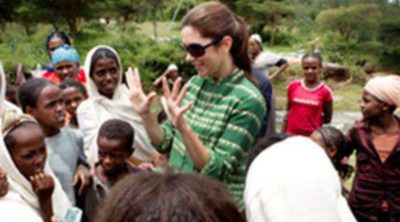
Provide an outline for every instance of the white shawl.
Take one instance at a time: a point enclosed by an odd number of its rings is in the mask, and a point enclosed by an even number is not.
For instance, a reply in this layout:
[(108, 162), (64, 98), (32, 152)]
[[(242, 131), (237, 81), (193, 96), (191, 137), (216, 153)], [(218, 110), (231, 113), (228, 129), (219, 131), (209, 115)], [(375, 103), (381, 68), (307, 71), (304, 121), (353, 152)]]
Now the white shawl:
[[(108, 46), (99, 45), (90, 50), (86, 57), (84, 66), (87, 82), (87, 86), (89, 98), (78, 106), (77, 115), (79, 126), (84, 135), (84, 150), (92, 167), (97, 160), (97, 137), (98, 131), (103, 122), (109, 119), (114, 118), (120, 119), (126, 121), (131, 124), (135, 132), (134, 149), (135, 147), (134, 157), (142, 161), (150, 161), (155, 149), (151, 144), (147, 133), (143, 125), (140, 117), (133, 109), (130, 99), (131, 93), (123, 83), (122, 85), (123, 68), (118, 55), (114, 49)], [(97, 88), (90, 76), (90, 68), (93, 55), (99, 48), (107, 48), (117, 55), (120, 73), (119, 84), (111, 100), (103, 96), (99, 93)]]
[[(35, 212), (40, 218), (40, 208), (37, 196), (32, 189), (31, 184), (19, 171), (15, 165), (4, 143), (3, 136), (1, 132), (0, 147), (0, 167), (6, 171), (9, 184), (9, 192), (6, 197), (0, 199), (0, 208), (15, 206), (21, 208), (28, 208), (32, 209), (30, 212)], [(64, 218), (68, 208), (72, 206), (71, 205), (66, 195), (62, 189), (61, 186), (51, 170), (46, 160), (44, 172), (49, 175), (53, 177), (55, 184), (55, 188), (52, 195), (53, 212), (56, 218)], [(25, 215), (25, 211), (21, 211), (19, 215), (13, 215), (16, 217), (8, 220), (2, 218), (3, 215), (0, 214), (0, 221), (19, 221), (15, 219), (21, 217), (27, 217), (27, 220), (20, 220), (23, 221), (36, 221), (33, 219), (29, 218), (29, 212)], [(0, 121), (0, 130), (1, 128), (2, 121)], [(10, 203), (14, 203), (11, 206)], [(6, 214), (10, 216), (10, 213)]]
[(346, 201), (342, 195), (340, 180), (338, 174), (323, 149), (309, 139), (304, 137), (292, 137), (283, 141), (268, 148), (259, 155), (250, 166), (246, 180), (244, 199), (245, 201), (247, 218), (249, 222), (283, 222), (287, 221), (306, 222), (356, 222)]

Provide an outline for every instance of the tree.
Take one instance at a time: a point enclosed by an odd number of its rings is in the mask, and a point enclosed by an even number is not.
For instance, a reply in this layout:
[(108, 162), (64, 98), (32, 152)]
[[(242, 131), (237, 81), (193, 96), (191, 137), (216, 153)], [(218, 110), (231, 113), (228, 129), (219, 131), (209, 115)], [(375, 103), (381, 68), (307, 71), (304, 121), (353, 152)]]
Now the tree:
[(283, 18), (293, 15), (294, 11), (292, 7), (288, 1), (282, 0), (256, 0), (248, 1), (244, 0), (236, 1), (236, 8), (238, 9), (238, 13), (245, 17), (248, 22), (252, 24), (254, 31), (260, 33), (266, 25), (270, 28), (271, 32), (270, 44), (273, 45), (274, 43), (274, 37), (278, 27), (280, 25)]
[(375, 32), (378, 28), (381, 15), (379, 8), (374, 4), (359, 4), (346, 7), (342, 7), (324, 10), (325, 11), (320, 12), (316, 19), (316, 21), (320, 28), (324, 31), (330, 31), (339, 32), (344, 38), (348, 42), (350, 39), (359, 37), (362, 33), (369, 32)]

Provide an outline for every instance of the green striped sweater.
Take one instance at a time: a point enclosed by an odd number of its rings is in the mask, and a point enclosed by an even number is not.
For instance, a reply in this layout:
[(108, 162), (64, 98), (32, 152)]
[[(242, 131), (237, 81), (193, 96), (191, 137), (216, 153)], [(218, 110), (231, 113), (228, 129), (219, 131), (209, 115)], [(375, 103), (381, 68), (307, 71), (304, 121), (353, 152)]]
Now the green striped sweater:
[[(247, 158), (248, 150), (259, 130), (265, 113), (265, 106), (263, 98), (261, 94), (255, 85), (247, 79), (241, 70), (235, 73), (218, 81), (218, 82), (210, 78), (203, 78), (196, 76), (190, 79), (187, 93), (184, 99), (183, 103), (192, 102), (192, 107), (185, 113), (185, 118), (192, 129), (199, 137), (204, 147), (208, 149), (210, 156), (206, 164), (201, 173), (214, 177), (225, 184), (229, 189), (238, 202), (240, 206), (243, 206), (243, 195), (245, 176), (245, 169)], [(192, 160), (188, 155), (180, 134), (178, 130), (174, 128), (170, 122), (166, 121), (163, 125), (164, 135), (162, 146), (158, 148), (160, 152), (170, 152), (169, 164), (183, 172), (193, 172), (195, 169)]]

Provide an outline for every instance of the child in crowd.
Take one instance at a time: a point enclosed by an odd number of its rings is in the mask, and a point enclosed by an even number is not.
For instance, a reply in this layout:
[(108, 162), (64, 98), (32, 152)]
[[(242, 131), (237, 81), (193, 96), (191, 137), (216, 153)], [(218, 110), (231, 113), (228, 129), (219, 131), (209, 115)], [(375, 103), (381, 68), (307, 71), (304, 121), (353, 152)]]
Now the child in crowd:
[(369, 222), (392, 222), (400, 220), (400, 195), (399, 191), (400, 183), (400, 119), (394, 115), (394, 111), (400, 107), (400, 77), (395, 75), (389, 75), (370, 79), (364, 88), (362, 95), (361, 111), (364, 119), (354, 124), (348, 133), (348, 141), (346, 155), (350, 155), (355, 149), (356, 153), (356, 171), (353, 186), (350, 194), (349, 203), (358, 221)]
[(79, 131), (64, 126), (66, 114), (63, 96), (60, 87), (44, 79), (41, 78), (37, 79), (30, 79), (19, 88), (19, 101), (24, 112), (34, 117), (38, 122), (42, 128), (46, 136), (46, 144), (48, 151), (50, 167), (54, 172), (71, 202), (75, 205), (75, 197), (74, 186), (78, 189), (77, 195), (81, 195), (90, 182), (90, 174), (83, 151), (83, 138)]
[(127, 88), (122, 82), (122, 73), (123, 69), (117, 52), (109, 46), (97, 46), (88, 52), (85, 62), (85, 71), (88, 81), (87, 86), (89, 98), (82, 103), (77, 110), (79, 126), (84, 135), (85, 152), (91, 165), (97, 162), (97, 139), (98, 131), (102, 123), (109, 119), (114, 118), (123, 120), (129, 123), (134, 129), (136, 135), (134, 143), (135, 151), (133, 155), (136, 163), (141, 161), (148, 162), (157, 154), (149, 139), (146, 131), (139, 116), (134, 110), (130, 100), (131, 94)]
[(83, 102), (86, 98), (87, 100), (87, 93), (85, 88), (81, 83), (77, 81), (72, 79), (68, 79), (60, 84), (60, 87), (62, 90), (64, 98), (66, 110), (68, 112), (69, 116), (69, 126), (72, 128), (79, 128), (79, 125), (77, 119), (77, 112), (76, 114), (77, 109), (81, 102)]
[(86, 80), (84, 72), (80, 67), (79, 56), (75, 49), (68, 45), (59, 46), (52, 54), (51, 58), (55, 71), (56, 72), (51, 75), (44, 77), (50, 80), (57, 84), (58, 84), (67, 79), (74, 79), (79, 82), (86, 83)]
[(141, 171), (130, 163), (128, 159), (132, 154), (134, 150), (132, 146), (134, 139), (134, 131), (131, 125), (124, 121), (116, 119), (110, 119), (103, 123), (99, 130), (99, 133), (97, 141), (98, 147), (98, 161), (95, 165), (94, 170), (94, 182), (92, 188), (88, 190), (86, 201), (86, 211), (89, 221), (94, 221), (98, 206), (108, 193), (110, 188), (114, 186), (114, 184), (129, 174)]
[(239, 211), (235, 202), (225, 186), (219, 182), (203, 175), (193, 174), (172, 174), (170, 173), (162, 174), (147, 172), (128, 176), (113, 187), (110, 194), (106, 199), (99, 213), (96, 221), (103, 222), (145, 221), (148, 222), (165, 222), (169, 221), (190, 222), (194, 221), (213, 222), (245, 222), (243, 214)]
[(310, 53), (302, 57), (302, 66), (304, 73), (304, 78), (290, 83), (287, 88), (287, 112), (283, 121), (283, 131), (291, 134), (298, 135), (309, 136), (318, 128), (325, 124), (330, 123), (333, 110), (333, 102), (332, 104), (333, 95), (331, 90), (325, 83), (320, 81), (320, 75), (323, 63), (322, 58), (318, 53)]
[(331, 160), (334, 166), (338, 172), (341, 179), (343, 192), (347, 198), (349, 194), (349, 190), (345, 186), (345, 179), (349, 177), (353, 169), (348, 163), (348, 159), (343, 157), (345, 157), (345, 152), (346, 140), (344, 134), (339, 130), (331, 126), (324, 126), (319, 128), (311, 134), (310, 138), (315, 142), (321, 146), (327, 154)]
[(0, 167), (8, 173), (9, 191), (4, 197), (0, 198), (0, 221), (13, 221), (50, 222), (50, 218), (54, 215), (58, 218), (63, 218), (67, 210), (70, 206), (70, 202), (61, 187), (59, 183), (46, 163), (47, 154), (45, 142), (45, 136), (40, 126), (29, 116), (15, 113), (16, 112), (2, 112), (2, 138), (0, 142)]
[[(258, 70), (266, 77), (269, 79), (272, 79), (284, 72), (288, 67), (289, 65), (286, 59), (276, 54), (263, 50), (262, 43), (262, 37), (258, 34), (252, 34), (249, 39), (249, 52), (250, 56), (253, 61), (253, 66)], [(275, 66), (279, 69), (270, 75), (270, 69)]]

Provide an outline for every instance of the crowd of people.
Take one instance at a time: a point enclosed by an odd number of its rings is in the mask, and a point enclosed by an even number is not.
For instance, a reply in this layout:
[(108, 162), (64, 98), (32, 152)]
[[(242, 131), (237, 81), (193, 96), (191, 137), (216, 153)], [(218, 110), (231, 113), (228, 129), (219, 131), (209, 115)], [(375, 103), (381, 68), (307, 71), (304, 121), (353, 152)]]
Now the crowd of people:
[[(379, 76), (370, 79), (363, 89), (361, 106), (362, 118), (345, 134), (329, 124), (333, 113), (333, 91), (320, 79), (324, 61), (319, 53), (311, 52), (301, 58), (303, 78), (287, 85), (287, 108), (281, 134), (275, 128), (275, 94), (270, 80), (284, 73), (289, 64), (286, 60), (263, 49), (261, 37), (256, 34), (249, 36), (246, 22), (220, 2), (207, 2), (194, 7), (186, 14), (181, 23), (181, 38), (186, 57), (195, 67), (197, 74), (188, 80), (180, 78), (177, 65), (171, 65), (153, 84), (157, 92), (148, 92), (143, 85), (138, 68), (123, 67), (117, 51), (108, 45), (97, 45), (89, 51), (82, 66), (77, 52), (66, 33), (57, 31), (50, 33), (46, 41), (46, 48), (51, 62), (39, 77), (29, 79), (18, 88), (16, 105), (5, 99), (6, 76), (1, 66), (0, 122), (2, 137), (0, 141), (0, 221), (94, 221), (110, 222), (137, 221), (161, 222), (174, 221), (186, 222), (193, 221), (227, 222), (337, 221), (394, 222), (400, 221), (400, 120), (394, 113), (400, 106), (400, 77), (396, 75)], [(356, 156), (355, 178), (352, 188), (346, 187), (345, 180), (354, 170), (348, 163), (348, 158), (355, 150)], [(162, 113), (154, 112), (157, 101), (162, 108)], [(277, 71), (270, 73), (272, 66), (277, 66)]]

